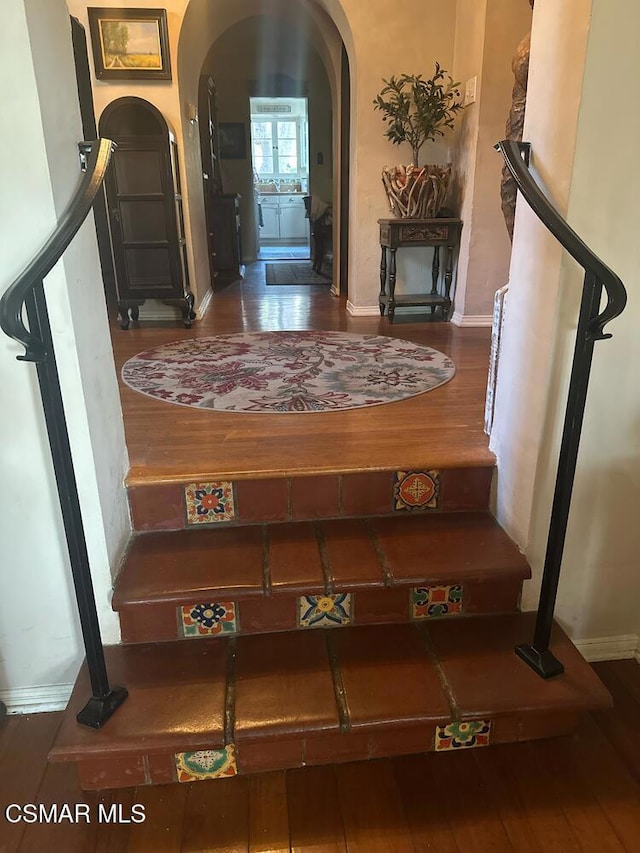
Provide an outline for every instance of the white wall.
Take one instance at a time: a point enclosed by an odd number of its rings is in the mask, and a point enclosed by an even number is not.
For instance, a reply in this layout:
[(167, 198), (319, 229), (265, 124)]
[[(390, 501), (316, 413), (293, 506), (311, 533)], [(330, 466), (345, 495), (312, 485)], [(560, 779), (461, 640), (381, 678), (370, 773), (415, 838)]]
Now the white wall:
[[(636, 510), (640, 504), (639, 422), (640, 406), (636, 367), (640, 353), (637, 325), (640, 315), (640, 249), (635, 232), (640, 213), (640, 176), (636, 166), (640, 137), (640, 118), (632, 108), (640, 67), (635, 37), (640, 28), (640, 6), (632, 0), (537, 0), (534, 15), (525, 138), (533, 143), (534, 161), (541, 180), (571, 224), (626, 284), (631, 297), (625, 314), (610, 325), (613, 339), (596, 344), (557, 609), (559, 617), (576, 639), (640, 634), (640, 575), (636, 567), (640, 541)], [(522, 202), (518, 204), (506, 328), (498, 388), (496, 428), (492, 443), (499, 459), (498, 516), (529, 555), (538, 581), (542, 565), (582, 276), (576, 264), (563, 254)], [(528, 586), (524, 606), (535, 607), (537, 582)]]
[(461, 81), (463, 92), (465, 81), (473, 77), (477, 78), (476, 102), (463, 111), (456, 152), (456, 169), (458, 176), (463, 228), (458, 267), (454, 322), (480, 322), (492, 316), (494, 292), (507, 282), (511, 248), (501, 209), (500, 188), (502, 160), (492, 147), (496, 141), (504, 138), (505, 126), (511, 103), (511, 94), (514, 80), (511, 68), (512, 58), (519, 43), (530, 29), (532, 13), (527, 0), (458, 0), (454, 69), (455, 79)]
[[(1, 334), (0, 338), (3, 396), (0, 430), (3, 464), (0, 515), (3, 566), (0, 601), (0, 690), (8, 703), (35, 701), (47, 684), (54, 699), (73, 680), (83, 654), (54, 479), (34, 367), (14, 360), (23, 348)], [(62, 0), (8, 0), (3, 9), (4, 26), (0, 32), (0, 107), (6, 127), (20, 130), (0, 136), (0, 170), (2, 174), (0, 249), (2, 264), (1, 291), (5, 290), (49, 235), (79, 180), (77, 142), (81, 135), (67, 8)], [(119, 638), (117, 621), (109, 606), (112, 573), (130, 529), (123, 480), (128, 464), (93, 224), (89, 219), (71, 248), (45, 282), (50, 311), (101, 624), (107, 641), (114, 642)]]

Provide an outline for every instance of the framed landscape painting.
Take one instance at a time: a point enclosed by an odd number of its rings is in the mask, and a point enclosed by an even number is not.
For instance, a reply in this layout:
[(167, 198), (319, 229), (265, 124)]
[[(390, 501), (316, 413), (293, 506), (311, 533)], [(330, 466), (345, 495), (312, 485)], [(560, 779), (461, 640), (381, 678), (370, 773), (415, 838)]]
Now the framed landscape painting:
[(89, 7), (88, 12), (95, 67), (96, 78), (107, 80), (146, 79), (171, 80), (171, 73), (168, 42), (167, 15), (165, 9), (146, 9)]

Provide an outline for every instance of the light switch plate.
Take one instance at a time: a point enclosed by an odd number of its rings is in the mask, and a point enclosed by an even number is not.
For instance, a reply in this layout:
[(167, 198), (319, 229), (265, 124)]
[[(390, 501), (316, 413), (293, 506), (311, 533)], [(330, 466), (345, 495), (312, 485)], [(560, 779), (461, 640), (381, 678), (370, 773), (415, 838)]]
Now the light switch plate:
[(476, 102), (477, 75), (466, 81), (465, 87), (464, 100), (464, 106), (467, 106)]

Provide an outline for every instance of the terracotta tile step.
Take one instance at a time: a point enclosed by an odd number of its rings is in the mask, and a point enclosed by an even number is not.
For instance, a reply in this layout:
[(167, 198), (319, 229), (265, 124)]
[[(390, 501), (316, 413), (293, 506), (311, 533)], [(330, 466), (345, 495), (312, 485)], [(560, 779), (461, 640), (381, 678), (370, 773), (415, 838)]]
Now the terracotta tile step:
[(446, 751), (568, 733), (582, 711), (610, 706), (610, 694), (557, 625), (552, 646), (566, 673), (545, 683), (514, 655), (512, 646), (531, 637), (534, 614), (512, 614), (430, 624), (357, 627), (336, 631), (297, 632), (217, 640), (113, 647), (106, 649), (111, 682), (128, 687), (130, 697), (100, 732), (78, 726), (74, 717), (89, 695), (87, 673), (82, 669), (50, 756), (53, 761), (77, 761), (83, 787), (99, 788), (186, 781), (312, 764), (433, 750)]
[(231, 480), (205, 476), (174, 482), (153, 482), (129, 484), (128, 493), (134, 529), (141, 531), (186, 529), (307, 520), (319, 518), (340, 518), (418, 512), (430, 513), (487, 510), (494, 467), (490, 465), (440, 470), (428, 465), (418, 470), (394, 470), (310, 476)]
[(527, 579), (531, 573), (525, 559), (489, 513), (457, 513), (428, 516), (418, 515), (386, 518), (354, 519), (147, 534), (135, 536), (114, 587), (113, 607), (117, 612), (134, 605), (189, 604), (194, 602), (258, 598), (264, 595), (329, 594), (379, 588)]

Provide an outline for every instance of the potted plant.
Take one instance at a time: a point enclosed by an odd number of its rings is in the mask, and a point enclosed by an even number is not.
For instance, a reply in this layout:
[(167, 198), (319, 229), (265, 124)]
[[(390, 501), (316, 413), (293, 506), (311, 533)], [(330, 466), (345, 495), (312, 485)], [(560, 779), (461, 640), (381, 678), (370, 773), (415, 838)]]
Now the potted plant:
[(457, 84), (436, 61), (434, 75), (426, 80), (420, 75), (401, 74), (382, 81), (385, 85), (373, 101), (374, 109), (381, 111), (387, 138), (396, 145), (408, 143), (412, 151), (412, 163), (406, 166), (384, 167), (382, 178), (389, 200), (390, 208), (396, 217), (431, 218), (437, 214), (446, 196), (451, 174), (451, 166), (419, 165), (420, 150), (426, 142), (444, 134), (444, 128), (453, 129), (456, 115), (463, 109)]

